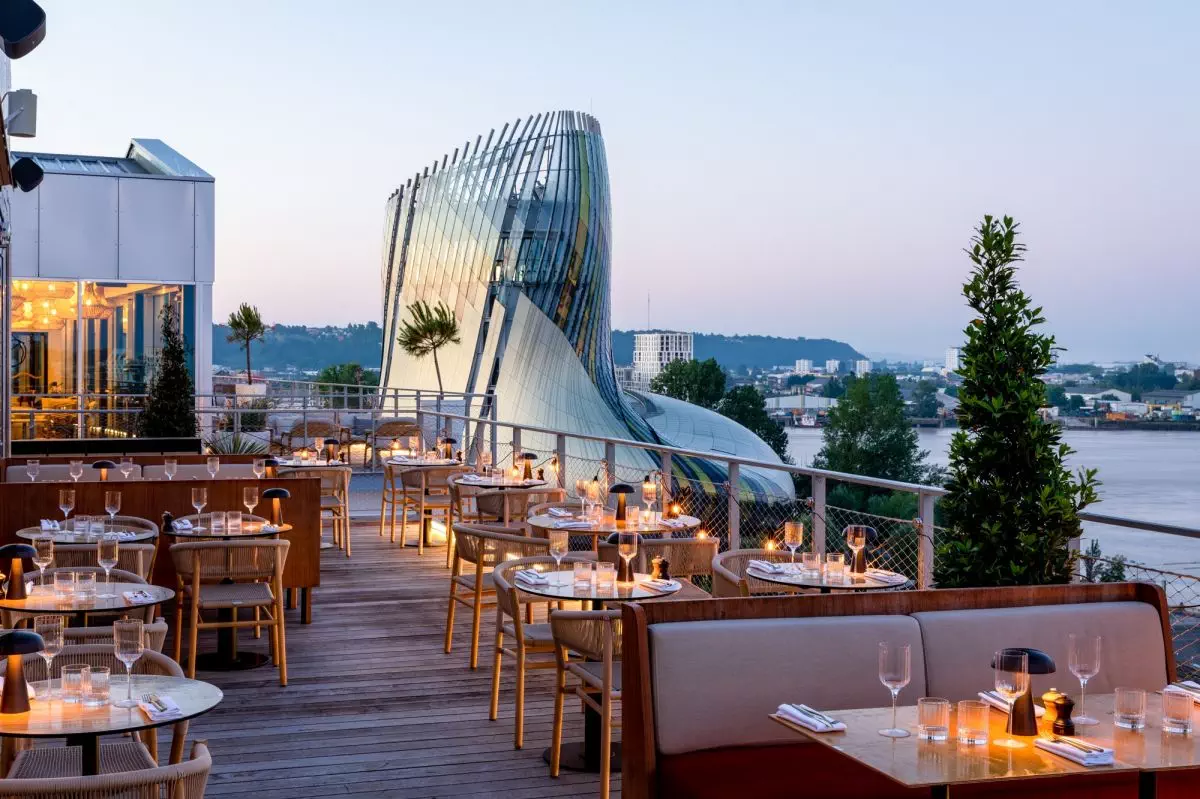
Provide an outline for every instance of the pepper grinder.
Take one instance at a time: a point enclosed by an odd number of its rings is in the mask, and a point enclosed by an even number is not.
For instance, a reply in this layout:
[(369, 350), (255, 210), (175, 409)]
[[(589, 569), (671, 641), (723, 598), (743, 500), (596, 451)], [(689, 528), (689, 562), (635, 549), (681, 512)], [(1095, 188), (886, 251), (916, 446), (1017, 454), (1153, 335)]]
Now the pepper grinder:
[(1053, 725), (1053, 730), (1056, 735), (1074, 736), (1075, 732), (1075, 725), (1071, 717), (1075, 704), (1071, 698), (1066, 694), (1062, 694), (1054, 701), (1056, 716)]

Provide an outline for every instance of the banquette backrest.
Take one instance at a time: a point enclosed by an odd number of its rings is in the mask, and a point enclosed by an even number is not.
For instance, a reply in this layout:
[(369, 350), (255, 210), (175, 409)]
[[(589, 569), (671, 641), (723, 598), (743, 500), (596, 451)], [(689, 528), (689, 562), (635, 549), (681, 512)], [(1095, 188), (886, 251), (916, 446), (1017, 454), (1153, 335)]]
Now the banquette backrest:
[[(216, 478), (221, 479), (251, 479), (255, 477), (252, 464), (232, 463), (221, 463)], [(174, 480), (208, 480), (213, 479), (209, 473), (206, 464), (177, 464)], [(143, 471), (146, 480), (166, 480), (165, 465), (146, 465)]]

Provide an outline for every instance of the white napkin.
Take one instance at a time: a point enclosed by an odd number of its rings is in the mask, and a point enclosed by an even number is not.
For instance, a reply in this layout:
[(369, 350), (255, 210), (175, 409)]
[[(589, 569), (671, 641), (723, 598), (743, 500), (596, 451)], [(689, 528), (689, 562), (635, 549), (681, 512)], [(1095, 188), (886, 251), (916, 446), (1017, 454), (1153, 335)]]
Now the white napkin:
[[(993, 707), (1007, 714), (1009, 709), (1009, 705), (1003, 698), (993, 691), (982, 691), (977, 694), (981, 700)], [(1043, 716), (1045, 712), (1044, 708), (1035, 703), (1034, 707), (1035, 711), (1035, 716), (1039, 718)]]
[(822, 733), (846, 730), (846, 723), (839, 721), (832, 726), (823, 720), (802, 710), (801, 706), (790, 704), (781, 704), (777, 710), (777, 714), (787, 720), (800, 725), (815, 732)]
[(642, 581), (642, 585), (648, 586), (649, 588), (660, 591), (669, 591), (680, 587), (676, 581), (672, 580), (666, 580), (653, 578), (649, 578)]
[(553, 529), (590, 529), (593, 527), (592, 523), (585, 521), (560, 520), (553, 523)]
[(461, 475), (460, 482), (478, 482), (483, 479), (482, 475), (472, 473)]
[(192, 529), (193, 525), (188, 519), (177, 519), (173, 522), (175, 529), (187, 531)]
[(516, 572), (515, 577), (519, 581), (538, 586), (549, 585), (550, 582), (547, 576), (535, 570), (529, 569), (525, 569)]
[(153, 601), (153, 596), (145, 590), (137, 590), (133, 591), (122, 592), (125, 600), (131, 603), (144, 602), (142, 603)]
[(43, 531), (56, 531), (60, 530), (60, 526), (58, 520), (48, 519), (40, 519), (40, 529)]
[(279, 532), (281, 528), (277, 526), (268, 522), (269, 523), (264, 523), (261, 527), (261, 532)]
[(902, 584), (908, 581), (907, 577), (898, 573), (886, 570), (874, 568), (868, 568), (865, 573), (865, 576), (873, 581), (891, 585), (897, 585)]
[(541, 485), (546, 481), (533, 478), (521, 480), (521, 484), (524, 486), (528, 486)]
[(1068, 744), (1055, 742), (1050, 739), (1038, 737), (1034, 743), (1036, 747), (1060, 756), (1079, 764), (1088, 767), (1114, 764), (1114, 749), (1104, 748), (1100, 752), (1086, 753), (1079, 749)]
[(147, 702), (139, 702), (138, 706), (142, 711), (151, 721), (156, 722), (182, 717), (183, 713), (176, 703), (170, 697), (164, 696), (158, 696), (159, 700), (163, 705), (167, 707), (167, 711), (161, 711), (151, 703)]
[(782, 574), (786, 572), (785, 565), (780, 563), (758, 560), (750, 560), (747, 567), (767, 574)]
[(683, 528), (687, 526), (687, 522), (680, 519), (674, 519), (662, 518), (661, 523), (665, 526), (675, 529)]
[(550, 515), (559, 518), (572, 518), (574, 514), (571, 510), (561, 508), (551, 507), (546, 511)]

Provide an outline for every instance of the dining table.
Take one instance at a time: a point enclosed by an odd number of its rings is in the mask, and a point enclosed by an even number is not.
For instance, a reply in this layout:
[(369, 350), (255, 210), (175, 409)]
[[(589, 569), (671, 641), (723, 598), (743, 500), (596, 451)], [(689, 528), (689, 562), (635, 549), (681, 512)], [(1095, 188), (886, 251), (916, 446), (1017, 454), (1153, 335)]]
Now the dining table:
[[(237, 540), (259, 538), (274, 538), (293, 529), (290, 524), (271, 525), (267, 519), (243, 512), (241, 532), (230, 532), (227, 524), (219, 531), (213, 531), (211, 524), (211, 513), (192, 514), (176, 519), (172, 529), (166, 534), (181, 540)], [(177, 523), (182, 520), (191, 526), (185, 529), (179, 529)]]
[(175, 595), (175, 591), (165, 587), (144, 583), (114, 582), (107, 584), (101, 579), (97, 579), (95, 596), (80, 598), (77, 594), (70, 597), (61, 597), (57, 595), (52, 584), (37, 585), (22, 599), (0, 599), (0, 611), (27, 614), (53, 614), (66, 616), (69, 623), (83, 622), (89, 614), (101, 614), (108, 615), (161, 604), (171, 600)]
[(876, 574), (889, 575), (885, 577), (872, 576), (870, 569), (867, 574), (853, 574), (847, 569), (840, 578), (830, 578), (824, 569), (816, 574), (810, 574), (802, 571), (800, 563), (778, 563), (783, 570), (778, 572), (768, 572), (752, 566), (747, 567), (746, 574), (754, 579), (790, 588), (816, 589), (822, 594), (837, 592), (855, 592), (905, 589), (913, 585), (911, 578), (895, 572), (876, 570)]
[(530, 516), (527, 521), (536, 536), (544, 537), (548, 531), (565, 531), (572, 535), (590, 536), (597, 539), (619, 532), (634, 532), (644, 536), (669, 536), (676, 533), (689, 533), (700, 527), (701, 519), (692, 516), (681, 515), (673, 519), (664, 519), (660, 514), (648, 515), (642, 513), (637, 521), (599, 521), (589, 520), (586, 516), (570, 511), (570, 515), (546, 513)]
[[(88, 532), (77, 532), (72, 529), (44, 530), (39, 527), (28, 527), (19, 529), (16, 533), (17, 537), (31, 541), (50, 536), (56, 545), (63, 545), (85, 543), (95, 543), (100, 540), (100, 534)], [(154, 530), (144, 529), (133, 529), (119, 525), (117, 530), (105, 530), (104, 536), (116, 532), (120, 543), (133, 543), (153, 540), (158, 534)]]

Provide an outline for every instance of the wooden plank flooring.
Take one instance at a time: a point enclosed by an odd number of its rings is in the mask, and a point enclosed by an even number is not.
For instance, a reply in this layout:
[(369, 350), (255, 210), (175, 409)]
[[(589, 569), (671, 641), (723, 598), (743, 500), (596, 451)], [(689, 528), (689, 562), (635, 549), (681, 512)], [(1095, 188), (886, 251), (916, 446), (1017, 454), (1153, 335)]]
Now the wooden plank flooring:
[[(494, 610), (485, 610), (479, 670), (468, 670), (469, 615), (459, 611), (452, 654), (442, 653), (448, 585), (444, 548), (427, 549), (424, 556), (378, 537), (375, 523), (355, 522), (352, 559), (335, 549), (322, 552), (322, 585), (314, 594), (314, 623), (301, 626), (297, 610), (288, 613), (289, 686), (280, 688), (274, 666), (239, 672), (201, 672), (196, 675), (221, 687), (226, 696), (220, 707), (192, 723), (189, 738), (207, 738), (215, 762), (206, 795), (262, 799), (362, 795), (386, 797), (557, 797), (598, 795), (597, 776), (567, 772), (552, 780), (542, 756), (551, 734), (553, 670), (532, 672), (527, 681), (525, 749), (513, 750), (513, 661), (506, 660), (499, 721), (487, 720), (491, 673), (490, 652)], [(582, 719), (577, 703), (569, 703), (565, 742), (582, 738)], [(243, 632), (242, 648), (266, 652), (266, 637), (255, 643)], [(215, 644), (202, 638), (202, 650)]]

